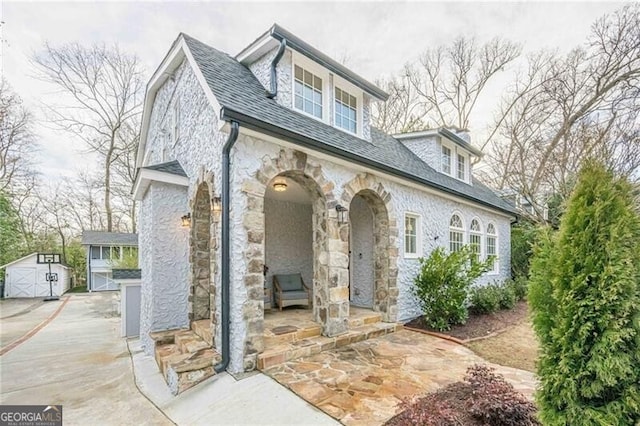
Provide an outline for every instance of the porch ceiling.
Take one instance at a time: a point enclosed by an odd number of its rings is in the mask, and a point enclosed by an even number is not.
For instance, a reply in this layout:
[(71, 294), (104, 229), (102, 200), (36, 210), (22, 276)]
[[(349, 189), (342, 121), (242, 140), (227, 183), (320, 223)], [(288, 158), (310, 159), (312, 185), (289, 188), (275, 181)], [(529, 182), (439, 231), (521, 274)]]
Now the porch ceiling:
[[(290, 178), (281, 176), (278, 176), (271, 181), (267, 187), (265, 195), (265, 198), (273, 199), (275, 200), (311, 205), (311, 197), (303, 187)], [(273, 185), (276, 182), (284, 182), (287, 186), (286, 190), (281, 192), (275, 191)]]

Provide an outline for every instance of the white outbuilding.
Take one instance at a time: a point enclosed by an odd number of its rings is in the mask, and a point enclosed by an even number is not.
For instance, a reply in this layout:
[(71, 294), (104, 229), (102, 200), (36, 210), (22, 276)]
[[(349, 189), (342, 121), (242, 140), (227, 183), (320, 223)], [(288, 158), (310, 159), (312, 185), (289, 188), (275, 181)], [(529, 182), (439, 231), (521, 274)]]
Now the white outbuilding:
[[(50, 295), (50, 287), (47, 278), (51, 272), (51, 289), (54, 296), (60, 296), (70, 288), (71, 268), (61, 263), (54, 263), (59, 261), (60, 255), (56, 254), (33, 253), (0, 267), (0, 269), (6, 269), (5, 277), (4, 298), (16, 298), (45, 297)], [(47, 260), (54, 260), (49, 266)]]

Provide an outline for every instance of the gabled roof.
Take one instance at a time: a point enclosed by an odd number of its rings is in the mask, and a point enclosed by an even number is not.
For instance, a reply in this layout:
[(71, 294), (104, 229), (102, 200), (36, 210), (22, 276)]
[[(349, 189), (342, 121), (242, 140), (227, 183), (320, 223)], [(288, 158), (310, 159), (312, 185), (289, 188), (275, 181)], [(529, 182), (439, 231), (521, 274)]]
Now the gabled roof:
[[(33, 253), (29, 254), (13, 261), (6, 264), (0, 266), (0, 269), (3, 269), (7, 267), (17, 263), (34, 256), (38, 255), (38, 251)], [(59, 265), (67, 269), (71, 269), (69, 266), (63, 263), (58, 263), (55, 265)]]
[(83, 245), (127, 246), (138, 246), (138, 234), (134, 233), (121, 233), (113, 232), (91, 231), (83, 231), (81, 241)]
[(280, 42), (285, 40), (287, 46), (318, 63), (329, 70), (355, 85), (374, 97), (382, 101), (386, 101), (389, 96), (384, 90), (360, 76), (290, 32), (275, 23), (271, 28), (238, 54), (235, 59), (244, 64), (246, 59), (254, 59), (251, 54), (253, 50), (260, 53), (264, 52), (265, 48), (273, 48), (272, 44), (266, 43), (269, 39)]
[(444, 127), (424, 130), (419, 131), (394, 134), (393, 137), (400, 140), (422, 138), (420, 137), (438, 136), (442, 136), (478, 157), (482, 157), (483, 153), (454, 132)]
[(398, 140), (373, 128), (371, 142), (346, 133), (324, 123), (281, 105), (265, 96), (264, 88), (250, 70), (232, 57), (185, 34), (181, 34), (208, 87), (221, 106), (221, 119), (226, 120), (236, 120), (243, 126), (301, 145), (371, 167), (499, 210), (509, 214), (515, 214), (514, 209), (486, 186), (475, 180), (472, 186), (453, 178), (437, 172), (418, 157)]
[(142, 169), (152, 170), (167, 173), (185, 177), (187, 177), (186, 173), (180, 164), (177, 160), (173, 160), (173, 161), (142, 167)]

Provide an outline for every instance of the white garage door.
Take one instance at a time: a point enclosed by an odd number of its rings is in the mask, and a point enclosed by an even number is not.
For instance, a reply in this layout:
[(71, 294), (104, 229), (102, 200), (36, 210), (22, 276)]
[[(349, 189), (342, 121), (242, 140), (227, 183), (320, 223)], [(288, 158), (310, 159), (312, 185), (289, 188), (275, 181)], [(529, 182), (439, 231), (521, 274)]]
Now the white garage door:
[[(52, 282), (52, 289), (50, 290), (49, 282), (45, 279), (48, 272), (48, 268), (38, 268), (37, 279), (35, 289), (35, 297), (43, 297), (50, 296), (52, 290), (53, 295), (59, 295), (56, 287), (57, 282)], [(60, 274), (57, 269), (52, 270), (52, 272), (57, 274), (60, 280)]]
[(119, 285), (112, 278), (112, 274), (109, 272), (94, 272), (92, 275), (92, 291), (100, 291), (119, 290)]
[(8, 280), (9, 282), (9, 289), (8, 296), (13, 297), (33, 297), (35, 292), (36, 282), (36, 268), (12, 268), (9, 274)]

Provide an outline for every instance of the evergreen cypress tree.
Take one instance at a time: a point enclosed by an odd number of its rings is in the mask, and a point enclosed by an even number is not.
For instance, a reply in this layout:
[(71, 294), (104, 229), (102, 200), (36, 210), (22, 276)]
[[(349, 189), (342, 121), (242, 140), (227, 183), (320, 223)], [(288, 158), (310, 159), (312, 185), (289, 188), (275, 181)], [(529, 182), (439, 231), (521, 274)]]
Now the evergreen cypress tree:
[(631, 185), (624, 179), (615, 177), (600, 164), (590, 163), (583, 168), (557, 234), (543, 241), (537, 248), (532, 264), (529, 300), (533, 311), (534, 324), (541, 346), (538, 374), (541, 384), (537, 397), (542, 422), (546, 425), (579, 425), (634, 426), (640, 423), (640, 220), (633, 198)]

